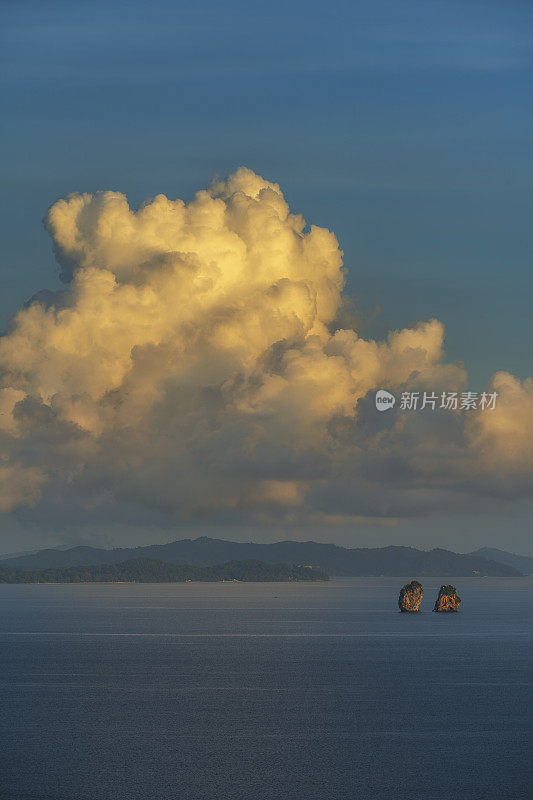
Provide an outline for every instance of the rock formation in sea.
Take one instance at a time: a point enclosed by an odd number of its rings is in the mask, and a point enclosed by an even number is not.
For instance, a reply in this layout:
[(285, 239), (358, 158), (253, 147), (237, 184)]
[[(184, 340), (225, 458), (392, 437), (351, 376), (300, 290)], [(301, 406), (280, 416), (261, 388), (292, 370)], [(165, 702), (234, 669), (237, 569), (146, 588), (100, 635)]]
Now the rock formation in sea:
[(423, 589), (421, 584), (417, 581), (414, 580), (410, 583), (405, 585), (400, 591), (398, 602), (399, 607), (401, 612), (410, 613), (415, 613), (419, 611), (419, 607), (422, 601), (423, 595)]
[(458, 611), (461, 600), (457, 594), (456, 587), (449, 585), (442, 585), (441, 587), (433, 609), (434, 612), (447, 613)]

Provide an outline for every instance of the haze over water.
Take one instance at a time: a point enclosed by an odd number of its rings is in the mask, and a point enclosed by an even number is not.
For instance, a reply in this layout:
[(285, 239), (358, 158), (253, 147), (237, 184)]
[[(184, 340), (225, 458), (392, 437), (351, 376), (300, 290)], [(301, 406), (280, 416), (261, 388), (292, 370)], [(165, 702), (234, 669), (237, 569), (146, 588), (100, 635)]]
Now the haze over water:
[[(402, 579), (348, 579), (321, 584), (206, 584), (0, 585), (0, 800), (161, 800), (168, 798), (345, 800), (357, 798), (409, 800), (530, 798), (532, 749), (531, 686), (533, 579), (426, 579), (422, 615), (398, 614), (396, 603)], [(457, 616), (430, 613), (440, 583), (455, 583), (464, 602)]]

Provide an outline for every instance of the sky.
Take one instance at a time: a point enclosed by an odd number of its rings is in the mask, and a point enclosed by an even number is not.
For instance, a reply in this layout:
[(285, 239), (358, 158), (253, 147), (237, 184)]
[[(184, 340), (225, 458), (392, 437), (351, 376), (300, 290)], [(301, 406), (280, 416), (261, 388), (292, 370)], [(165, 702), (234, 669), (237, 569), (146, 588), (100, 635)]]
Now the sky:
[[(396, 543), (469, 549), (486, 544), (532, 553), (529, 425), (531, 360), (531, 239), (533, 8), (528, 2), (270, 2), (10, 2), (0, 4), (2, 186), (0, 323), (8, 332), (0, 347), (0, 367), (8, 396), (2, 454), (5, 488), (0, 490), (0, 551), (83, 541), (109, 544), (142, 543), (203, 534), (242, 539), (311, 538), (364, 546)], [(96, 194), (73, 242), (77, 203), (56, 205), (67, 194), (112, 191), (126, 196), (132, 210), (158, 195), (190, 201), (194, 218), (196, 192), (229, 175), (238, 176), (210, 190), (213, 207), (225, 204), (232, 234), (227, 246), (237, 260), (267, 208), (280, 218), (275, 232), (253, 243), (272, 259), (257, 272), (259, 262), (244, 258), (241, 273), (218, 280), (226, 262), (189, 219), (183, 224), (193, 253), (203, 253), (202, 278), (219, 284), (204, 304), (181, 279), (163, 287), (160, 266), (170, 250), (182, 252), (183, 241), (132, 219), (119, 199)], [(371, 343), (386, 341), (390, 331), (410, 331), (380, 350), (374, 374), (390, 388), (470, 389), (481, 393), (500, 372), (509, 397), (490, 424), (473, 415), (451, 429), (449, 415), (395, 417), (388, 433), (381, 432), (382, 416), (368, 411), (368, 394), (376, 388), (345, 335), (340, 372), (321, 372), (316, 360), (341, 358), (337, 343), (324, 338), (336, 326)], [(204, 344), (215, 325), (201, 314), (228, 314), (239, 304), (255, 311), (266, 337), (256, 342), (244, 317), (234, 322), (233, 336), (249, 345), (227, 358), (228, 327), (217, 329), (217, 355)], [(87, 269), (112, 272), (121, 289), (137, 292), (138, 309), (124, 290), (120, 307), (86, 306), (97, 283), (81, 284)], [(146, 398), (138, 419), (139, 439), (129, 450), (122, 420), (101, 412), (131, 381), (127, 397)], [(296, 289), (274, 303), (270, 287), (289, 278), (324, 303), (314, 318)], [(238, 373), (251, 391), (233, 387), (230, 400), (199, 401), (196, 392), (219, 391)], [(287, 236), (309, 237), (312, 225), (332, 231), (339, 247), (306, 237), (298, 255)], [(292, 352), (314, 365), (315, 387), (300, 385)], [(288, 395), (265, 407), (266, 378), (286, 381)], [(424, 352), (413, 379), (403, 343), (414, 336)], [(157, 374), (131, 361), (146, 347), (156, 347), (151, 364), (167, 363)], [(142, 317), (151, 291), (160, 312), (157, 330)], [(70, 341), (85, 370), (66, 365), (62, 339)], [(198, 349), (190, 373), (172, 371), (194, 344)], [(44, 289), (50, 306), (73, 312), (51, 324), (42, 301)], [(26, 318), (12, 318), (35, 294), (42, 302)], [(148, 387), (162, 387), (163, 374), (174, 376), (156, 400), (147, 400)], [(244, 211), (235, 207), (234, 188), (255, 201)], [(320, 339), (320, 351), (305, 351), (301, 332)], [(294, 415), (308, 424), (289, 433), (281, 423)], [(262, 431), (270, 447), (252, 444), (251, 428)], [(175, 315), (185, 299), (198, 316)], [(189, 389), (197, 417), (182, 405)], [(319, 253), (328, 283), (313, 265)], [(320, 414), (309, 396), (325, 397)], [(211, 502), (188, 502), (195, 491)], [(81, 396), (101, 405), (81, 408)], [(292, 348), (278, 353), (281, 339)], [(419, 327), (434, 318), (440, 326)], [(298, 233), (297, 214), (306, 222)]]

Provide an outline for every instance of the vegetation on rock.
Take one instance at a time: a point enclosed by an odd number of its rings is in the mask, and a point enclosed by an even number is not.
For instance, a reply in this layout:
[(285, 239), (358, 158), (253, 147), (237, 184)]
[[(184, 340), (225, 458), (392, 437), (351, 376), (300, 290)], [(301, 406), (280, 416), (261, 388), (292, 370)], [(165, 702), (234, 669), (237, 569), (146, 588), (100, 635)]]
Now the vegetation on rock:
[(439, 591), (439, 593), (433, 609), (434, 612), (447, 613), (458, 611), (461, 599), (457, 594), (456, 588), (451, 585), (442, 585)]
[(410, 613), (415, 613), (419, 611), (419, 607), (422, 601), (423, 595), (423, 589), (421, 584), (418, 581), (414, 580), (402, 587), (399, 594), (398, 605), (401, 612)]

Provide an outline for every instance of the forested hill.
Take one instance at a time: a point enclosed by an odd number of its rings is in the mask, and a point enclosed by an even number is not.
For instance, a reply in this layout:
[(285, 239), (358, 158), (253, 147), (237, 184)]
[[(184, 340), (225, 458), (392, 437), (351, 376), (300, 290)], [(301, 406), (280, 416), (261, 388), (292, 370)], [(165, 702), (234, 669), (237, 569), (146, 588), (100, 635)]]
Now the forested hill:
[(525, 575), (533, 575), (533, 557), (521, 555), (494, 548), (485, 547), (468, 554), (475, 557), (481, 557), (513, 567)]
[(76, 547), (66, 550), (48, 550), (0, 561), (0, 566), (25, 569), (67, 568), (80, 565), (117, 564), (133, 559), (146, 558), (182, 565), (209, 566), (234, 561), (256, 560), (273, 564), (300, 564), (311, 565), (331, 575), (346, 576), (365, 576), (456, 577), (477, 575), (500, 576), (518, 576), (522, 572), (513, 566), (475, 554), (458, 554), (445, 549), (421, 550), (409, 547), (395, 546), (380, 548), (349, 548), (309, 541), (305, 542), (283, 541), (268, 544), (235, 542), (202, 537), (194, 540), (186, 539), (159, 545), (109, 550), (87, 547)]
[(38, 570), (22, 570), (0, 564), (0, 583), (69, 583), (92, 582), (138, 582), (145, 583), (234, 580), (252, 582), (325, 581), (329, 577), (323, 572), (305, 567), (291, 566), (283, 564), (268, 564), (258, 561), (236, 561), (209, 567), (203, 567), (184, 565), (176, 565), (154, 559), (138, 558), (116, 564), (106, 565), (79, 566), (66, 568)]

